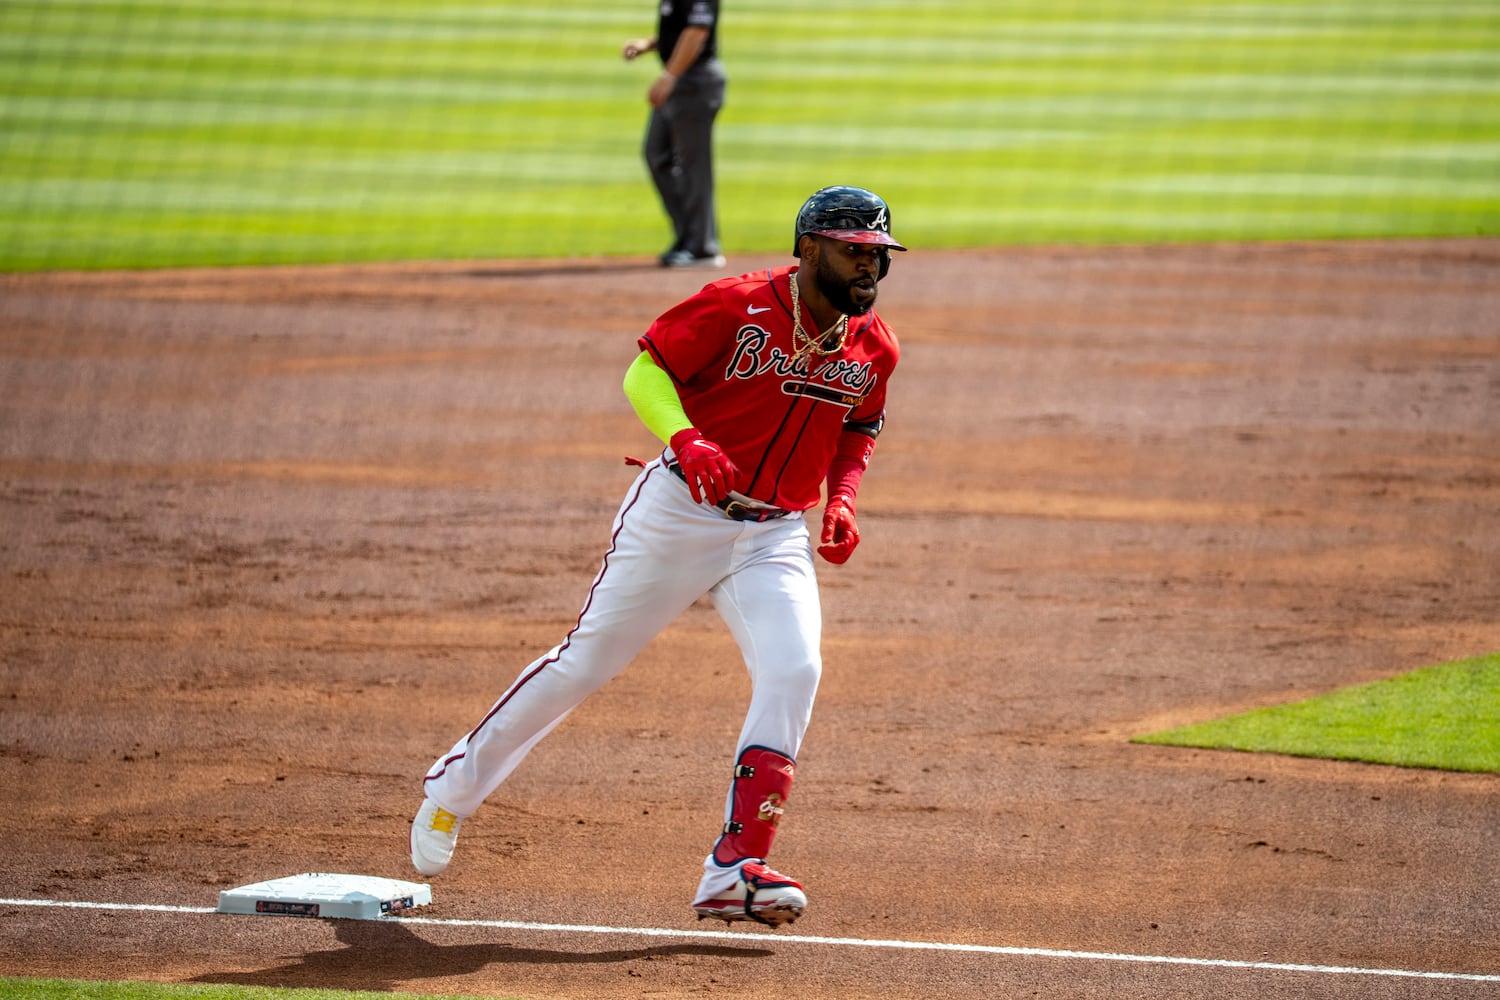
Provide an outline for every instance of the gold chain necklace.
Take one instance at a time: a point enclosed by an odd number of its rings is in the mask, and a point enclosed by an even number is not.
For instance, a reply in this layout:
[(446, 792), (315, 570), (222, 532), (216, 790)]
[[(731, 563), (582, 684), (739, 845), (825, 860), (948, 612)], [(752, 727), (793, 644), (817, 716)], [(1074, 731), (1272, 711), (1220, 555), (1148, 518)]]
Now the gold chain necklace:
[[(798, 280), (798, 271), (794, 270), (790, 274), (790, 287), (791, 307), (794, 318), (793, 336), (794, 358), (800, 358), (808, 352), (816, 352), (823, 357), (843, 350), (848, 334), (848, 316), (842, 313), (838, 320), (816, 338), (807, 334), (801, 325)], [(830, 347), (823, 346), (835, 330), (839, 331), (836, 343)]]

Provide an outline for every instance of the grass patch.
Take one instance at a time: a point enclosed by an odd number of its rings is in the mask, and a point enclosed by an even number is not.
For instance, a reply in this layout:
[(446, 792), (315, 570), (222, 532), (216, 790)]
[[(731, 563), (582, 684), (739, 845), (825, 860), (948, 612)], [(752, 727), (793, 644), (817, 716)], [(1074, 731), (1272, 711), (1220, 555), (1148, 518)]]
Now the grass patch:
[(330, 989), (292, 989), (222, 985), (182, 985), (130, 982), (103, 982), (58, 979), (0, 978), (0, 998), (24, 998), (28, 1000), (442, 1000), (436, 997), (405, 993), (350, 991)]
[(1394, 678), (1343, 689), (1290, 704), (1267, 707), (1200, 724), (1184, 726), (1133, 739), (1135, 743), (1236, 750), (1471, 772), (1500, 772), (1500, 652), (1417, 670)]
[[(1142, 242), (1496, 234), (1500, 223), (1500, 4), (1469, 1), (1274, 0), (1250, 5), (1187, 0), (945, 1), (921, 9), (888, 0), (828, 0), (813, 11), (751, 0), (726, 7), (721, 40), (731, 84), (717, 134), (719, 210), (727, 253), (789, 249), (791, 221), (804, 196), (825, 183), (862, 183), (890, 199), (901, 238), (915, 248), (1062, 242)], [(645, 255), (663, 250), (669, 232), (639, 154), (653, 60), (621, 61), (622, 41), (653, 30), (653, 9), (637, 0), (593, 0), (555, 5), (397, 0), (181, 0), (172, 3), (83, 0), (10, 0), (0, 5), (0, 270), (550, 256)]]

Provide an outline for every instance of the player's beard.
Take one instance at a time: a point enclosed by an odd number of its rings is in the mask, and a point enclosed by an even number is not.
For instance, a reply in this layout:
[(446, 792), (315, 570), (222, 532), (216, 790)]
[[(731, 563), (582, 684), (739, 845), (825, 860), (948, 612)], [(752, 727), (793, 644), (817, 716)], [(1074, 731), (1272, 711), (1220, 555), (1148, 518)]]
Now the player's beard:
[(841, 313), (851, 316), (861, 316), (869, 312), (875, 304), (877, 288), (874, 277), (868, 279), (871, 283), (871, 296), (865, 301), (857, 305), (852, 296), (851, 289), (860, 279), (852, 281), (843, 279), (828, 261), (826, 257), (820, 255), (815, 276), (819, 290), (827, 301)]

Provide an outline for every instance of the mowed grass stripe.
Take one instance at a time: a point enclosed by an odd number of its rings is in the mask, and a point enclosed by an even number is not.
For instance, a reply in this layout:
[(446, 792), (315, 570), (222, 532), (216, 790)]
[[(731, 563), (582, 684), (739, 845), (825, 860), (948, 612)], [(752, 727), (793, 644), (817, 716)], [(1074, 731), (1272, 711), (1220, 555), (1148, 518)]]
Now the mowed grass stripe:
[[(730, 252), (780, 248), (787, 218), (811, 188), (839, 180), (875, 186), (894, 203), (904, 236), (920, 247), (1019, 242), (1490, 234), (1500, 216), (1495, 150), (1500, 139), (1500, 7), (1470, 2), (1200, 4), (1186, 0), (991, 3), (972, 0), (926, 4), (917, 18), (907, 2), (832, 0), (814, 13), (748, 0), (725, 11), (724, 48), (732, 83), (718, 133), (721, 223)], [(625, 66), (617, 54), (622, 40), (652, 30), (652, 12), (631, 0), (556, 5), (287, 2), (17, 3), (0, 6), (0, 269), (657, 252), (668, 234), (638, 155), (652, 60)]]

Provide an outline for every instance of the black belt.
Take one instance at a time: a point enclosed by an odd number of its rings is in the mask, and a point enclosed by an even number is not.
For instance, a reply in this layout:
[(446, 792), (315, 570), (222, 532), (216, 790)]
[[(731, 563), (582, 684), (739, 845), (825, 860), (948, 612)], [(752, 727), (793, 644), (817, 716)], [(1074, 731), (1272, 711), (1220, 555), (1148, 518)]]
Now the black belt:
[[(730, 519), (738, 521), (759, 523), (787, 516), (794, 512), (780, 508), (753, 506), (738, 500), (727, 498), (714, 505)], [(675, 460), (666, 465), (678, 478), (686, 482), (686, 476), (680, 465)]]

